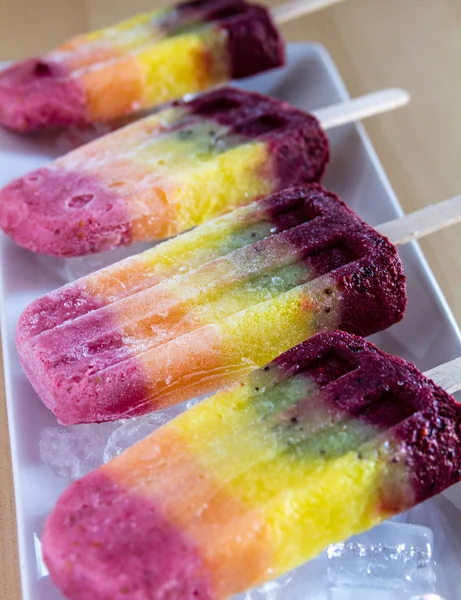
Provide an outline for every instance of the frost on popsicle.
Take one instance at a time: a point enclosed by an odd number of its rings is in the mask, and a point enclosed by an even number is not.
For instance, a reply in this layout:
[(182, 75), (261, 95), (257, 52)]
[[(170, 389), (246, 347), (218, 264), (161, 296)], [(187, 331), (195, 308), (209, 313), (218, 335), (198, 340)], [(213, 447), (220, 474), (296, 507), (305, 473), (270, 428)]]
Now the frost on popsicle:
[(281, 192), (92, 275), (36, 300), (22, 315), (17, 332), (18, 351), (25, 371), (41, 398), (63, 424), (111, 420), (136, 416), (212, 392), (232, 382), (317, 332), (339, 328), (366, 336), (391, 325), (401, 319), (406, 303), (405, 280), (396, 250), (383, 236), (358, 219), (338, 198), (316, 185)]

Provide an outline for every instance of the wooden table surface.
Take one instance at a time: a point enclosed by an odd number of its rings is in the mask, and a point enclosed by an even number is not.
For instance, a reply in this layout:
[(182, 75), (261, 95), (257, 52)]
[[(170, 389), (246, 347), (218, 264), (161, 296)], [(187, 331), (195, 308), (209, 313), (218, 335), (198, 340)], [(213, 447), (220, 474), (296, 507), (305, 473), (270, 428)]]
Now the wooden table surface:
[[(461, 93), (461, 0), (349, 0), (322, 12), (283, 27), (288, 41), (316, 41), (325, 45), (339, 68), (352, 96), (386, 86), (400, 86), (410, 91), (413, 99), (410, 107), (367, 121), (366, 126), (394, 188), (405, 210), (410, 211), (461, 192), (461, 119), (459, 112)], [(0, 60), (19, 58), (46, 50), (72, 34), (113, 22), (137, 11), (149, 9), (162, 2), (152, 0), (0, 0)], [(0, 404), (0, 600), (17, 600), (21, 599), (16, 552), (14, 506), (3, 385), (2, 381)], [(461, 323), (461, 296), (454, 273), (458, 273), (461, 265), (461, 225), (428, 237), (421, 245), (457, 319)]]

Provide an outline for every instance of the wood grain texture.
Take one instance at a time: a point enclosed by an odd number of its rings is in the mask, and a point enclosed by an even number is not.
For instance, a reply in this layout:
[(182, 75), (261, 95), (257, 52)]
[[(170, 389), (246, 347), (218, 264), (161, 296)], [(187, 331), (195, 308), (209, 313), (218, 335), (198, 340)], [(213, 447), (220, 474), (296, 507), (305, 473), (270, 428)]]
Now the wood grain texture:
[(428, 378), (433, 380), (437, 384), (450, 393), (453, 394), (461, 389), (461, 356), (451, 361), (438, 366), (424, 373)]
[[(10, 461), (10, 452), (7, 423), (6, 407), (4, 396), (3, 368), (0, 372), (0, 388), (2, 397), (0, 399), (0, 600), (20, 600), (21, 596), (16, 543), (16, 526), (12, 475)], [(2, 355), (0, 349), (0, 360)]]
[(406, 213), (403, 217), (380, 224), (376, 228), (378, 232), (385, 236), (395, 245), (402, 245), (410, 242), (433, 234), (441, 229), (460, 223), (461, 219), (461, 195), (456, 195), (458, 196), (428, 205), (410, 213)]
[[(461, 2), (457, 0), (349, 0), (327, 10), (282, 27), (289, 41), (317, 41), (326, 46), (340, 70), (351, 93), (355, 95), (389, 86), (399, 86), (408, 89), (412, 95), (411, 106), (373, 119), (365, 124), (404, 210), (408, 212), (461, 193), (461, 120), (459, 116), (459, 100), (461, 96)], [(151, 0), (0, 0), (0, 59), (17, 58), (43, 51), (72, 34), (113, 22), (135, 12), (167, 4)], [(14, 519), (4, 403), (2, 397), (0, 407), (0, 600), (20, 600), (13, 524)], [(457, 276), (461, 266), (461, 229), (457, 227), (437, 233), (422, 241), (421, 245), (457, 318), (461, 323), (461, 298)]]

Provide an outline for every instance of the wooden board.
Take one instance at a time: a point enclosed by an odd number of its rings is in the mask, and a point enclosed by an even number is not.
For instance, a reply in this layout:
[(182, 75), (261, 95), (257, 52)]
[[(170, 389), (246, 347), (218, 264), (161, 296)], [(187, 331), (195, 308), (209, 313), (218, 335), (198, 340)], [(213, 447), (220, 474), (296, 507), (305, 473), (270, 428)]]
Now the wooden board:
[[(461, 54), (461, 2), (454, 0), (350, 0), (323, 12), (282, 27), (288, 41), (316, 41), (325, 45), (332, 55), (353, 95), (388, 86), (402, 86), (413, 94), (410, 107), (372, 119), (366, 126), (393, 186), (405, 210), (409, 212), (461, 192), (461, 120), (459, 116), (459, 99), (461, 95), (461, 78), (459, 74), (459, 58)], [(40, 52), (56, 44), (69, 35), (116, 21), (136, 11), (149, 9), (162, 3), (152, 0), (34, 0), (0, 0), (0, 60), (17, 58)], [(14, 526), (13, 494), (7, 437), (6, 415), (3, 396), (0, 406), (0, 600), (20, 600)], [(457, 318), (461, 323), (461, 296), (457, 275), (461, 266), (461, 225), (449, 230), (437, 233), (420, 244)]]

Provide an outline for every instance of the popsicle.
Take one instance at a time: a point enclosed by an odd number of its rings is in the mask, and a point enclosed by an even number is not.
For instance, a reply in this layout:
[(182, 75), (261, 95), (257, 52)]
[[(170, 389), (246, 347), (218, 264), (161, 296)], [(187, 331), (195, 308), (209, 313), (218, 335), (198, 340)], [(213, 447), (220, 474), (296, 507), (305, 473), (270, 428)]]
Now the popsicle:
[(103, 421), (141, 414), (216, 390), (272, 359), (317, 332), (339, 328), (365, 335), (384, 329), (400, 320), (406, 305), (405, 279), (396, 248), (384, 237), (360, 220), (339, 198), (316, 185), (284, 190), (125, 261), (34, 301), (21, 317), (17, 331), (18, 352), (25, 371), (42, 400), (63, 424)]
[(0, 73), (0, 123), (15, 130), (26, 131), (49, 125), (67, 126), (73, 124), (82, 125), (97, 121), (106, 121), (166, 102), (189, 93), (196, 93), (232, 79), (240, 79), (284, 64), (284, 43), (266, 7), (241, 0), (196, 0), (142, 14), (116, 25), (73, 38), (57, 49), (42, 56), (17, 63)]
[(286, 104), (261, 95), (225, 87), (187, 102), (180, 101), (155, 114), (82, 147), (44, 167), (12, 182), (0, 192), (0, 227), (18, 243), (34, 251), (61, 256), (78, 255), (105, 250), (137, 241), (169, 237), (234, 208), (292, 184), (320, 180), (328, 160), (328, 142), (320, 125), (314, 117)]
[(28, 131), (47, 126), (83, 125), (116, 119), (188, 94), (200, 92), (232, 79), (239, 79), (282, 66), (285, 61), (284, 44), (276, 25), (311, 13), (336, 3), (341, 0), (295, 0), (276, 7), (271, 15), (265, 6), (240, 0), (196, 0), (141, 14), (118, 24), (72, 38), (61, 46), (41, 56), (18, 62), (0, 73), (0, 124), (18, 131)]
[[(287, 186), (320, 180), (328, 160), (328, 143), (318, 119), (289, 105), (261, 95), (226, 87), (188, 102), (177, 102), (156, 114), (80, 148), (50, 164), (12, 182), (0, 191), (0, 227), (19, 244), (35, 251), (58, 256), (81, 255), (127, 245), (135, 241), (163, 239)], [(392, 109), (407, 103), (409, 99), (407, 92), (391, 89), (378, 92), (316, 111), (325, 126), (334, 126)]]
[(221, 600), (275, 578), (313, 558), (327, 546), (361, 532), (443, 491), (461, 479), (461, 404), (405, 360), (385, 354), (364, 340), (341, 331), (316, 335), (235, 384), (192, 408), (102, 467), (71, 485), (59, 500), (47, 522), (43, 537), (44, 558), (55, 583), (70, 600), (120, 599), (153, 600)]

